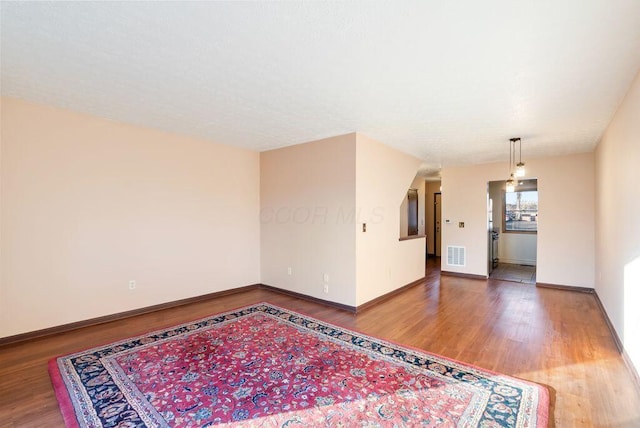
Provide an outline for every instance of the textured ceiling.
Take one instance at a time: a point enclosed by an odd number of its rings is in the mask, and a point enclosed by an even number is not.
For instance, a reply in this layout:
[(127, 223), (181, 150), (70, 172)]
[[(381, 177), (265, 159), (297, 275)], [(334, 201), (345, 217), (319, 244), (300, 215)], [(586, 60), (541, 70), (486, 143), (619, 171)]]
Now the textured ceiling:
[(409, 2), (111, 2), (1, 2), (1, 54), (2, 94), (80, 111), (119, 121), (200, 137), (227, 144), (263, 150), (356, 131), (424, 159), (426, 171), (444, 165), (508, 161), (508, 138), (522, 136), (524, 158), (592, 151), (640, 68), (640, 0), (439, 1)]

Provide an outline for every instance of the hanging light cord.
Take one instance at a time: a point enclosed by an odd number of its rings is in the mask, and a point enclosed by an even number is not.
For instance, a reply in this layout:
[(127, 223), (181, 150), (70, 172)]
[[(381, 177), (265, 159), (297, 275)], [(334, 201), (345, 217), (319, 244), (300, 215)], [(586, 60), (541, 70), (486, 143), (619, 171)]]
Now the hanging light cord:
[(522, 142), (521, 144), (521, 140), (522, 139), (518, 138), (519, 144), (519, 163), (522, 164), (521, 156), (522, 150), (521, 146)]
[(514, 159), (513, 152), (513, 140), (509, 142), (509, 174), (513, 174), (513, 157)]

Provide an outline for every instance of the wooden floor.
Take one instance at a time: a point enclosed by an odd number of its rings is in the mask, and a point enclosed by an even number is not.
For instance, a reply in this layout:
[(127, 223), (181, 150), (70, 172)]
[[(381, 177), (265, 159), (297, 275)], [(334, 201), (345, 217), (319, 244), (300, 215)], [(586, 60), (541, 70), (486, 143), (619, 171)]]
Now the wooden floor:
[(584, 293), (543, 288), (527, 284), (448, 277), (440, 277), (436, 264), (431, 262), (425, 282), (356, 315), (340, 310), (266, 290), (255, 290), (96, 326), (0, 348), (0, 427), (57, 427), (63, 424), (47, 372), (47, 361), (54, 356), (102, 344), (256, 302), (267, 301), (357, 330), (548, 386), (551, 397), (551, 426), (566, 427), (586, 426), (609, 427), (640, 427), (640, 395), (618, 352), (593, 295)]

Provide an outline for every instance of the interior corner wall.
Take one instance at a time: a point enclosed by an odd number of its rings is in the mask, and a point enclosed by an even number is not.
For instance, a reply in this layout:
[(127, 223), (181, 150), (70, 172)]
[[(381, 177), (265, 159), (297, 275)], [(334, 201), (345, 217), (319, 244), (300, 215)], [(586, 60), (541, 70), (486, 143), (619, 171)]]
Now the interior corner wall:
[[(1, 103), (1, 226), (0, 337), (4, 337), (252, 284), (260, 283), (259, 152), (251, 151), (119, 123), (61, 109), (3, 97)], [(128, 289), (130, 279), (137, 281), (135, 290)]]
[[(355, 226), (356, 246), (356, 262), (357, 306), (365, 303), (423, 277), (425, 266), (425, 239), (421, 238), (399, 241), (400, 207), (420, 165), (420, 160), (360, 134), (356, 134), (356, 205), (359, 215)], [(362, 223), (366, 223), (366, 233), (362, 228)]]
[[(356, 210), (356, 134), (348, 134), (261, 153), (261, 260), (262, 282), (267, 285), (354, 307), (356, 303), (356, 266), (354, 225), (359, 214)], [(328, 292), (324, 293), (325, 273), (328, 279)]]
[(640, 283), (640, 167), (640, 79), (639, 73), (609, 125), (596, 149), (596, 279), (596, 291), (629, 356), (636, 368), (640, 368)]
[[(537, 235), (537, 282), (590, 288), (594, 285), (595, 235), (595, 177), (593, 152), (573, 155), (533, 159), (525, 159), (528, 178), (537, 178), (539, 195), (539, 229)], [(487, 182), (504, 180), (508, 172), (507, 163), (497, 163), (444, 168), (442, 172), (443, 191), (442, 196), (442, 218), (450, 223), (443, 223), (443, 256), (448, 246), (466, 246), (466, 265), (462, 267), (448, 265), (446, 257), (442, 257), (441, 268), (446, 271), (486, 276), (488, 272), (488, 249)], [(458, 228), (458, 222), (464, 222), (465, 228)]]

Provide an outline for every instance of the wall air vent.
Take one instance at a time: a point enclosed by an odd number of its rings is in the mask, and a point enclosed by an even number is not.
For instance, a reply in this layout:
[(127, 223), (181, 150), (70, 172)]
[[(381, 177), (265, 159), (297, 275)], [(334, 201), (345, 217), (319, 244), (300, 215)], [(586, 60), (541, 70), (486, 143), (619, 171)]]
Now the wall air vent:
[(454, 266), (465, 266), (466, 258), (466, 248), (459, 246), (447, 246), (447, 265)]

